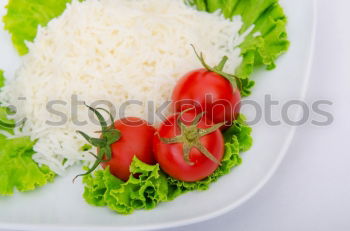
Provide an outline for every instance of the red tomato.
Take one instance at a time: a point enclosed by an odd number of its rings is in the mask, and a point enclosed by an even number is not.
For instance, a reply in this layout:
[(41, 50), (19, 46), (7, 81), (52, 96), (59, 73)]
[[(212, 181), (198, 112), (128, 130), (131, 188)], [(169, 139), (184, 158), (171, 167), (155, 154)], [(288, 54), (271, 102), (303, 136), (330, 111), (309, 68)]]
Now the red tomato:
[(111, 145), (112, 153), (112, 157), (110, 161), (106, 162), (102, 162), (101, 164), (105, 169), (108, 165), (112, 174), (117, 177), (125, 181), (129, 180), (130, 173), (129, 169), (134, 156), (145, 163), (152, 165), (156, 163), (153, 153), (152, 144), (152, 140), (156, 130), (150, 125), (145, 121), (138, 118), (131, 117), (116, 121), (114, 124), (115, 129), (119, 130), (121, 134), (121, 138), (116, 142)]
[[(203, 117), (200, 119), (198, 124), (191, 125), (196, 115), (194, 110), (182, 113), (180, 121), (185, 125), (186, 129), (180, 129), (179, 118), (180, 114), (170, 116), (160, 127), (157, 134), (154, 137), (153, 143), (155, 156), (163, 171), (176, 179), (188, 182), (192, 182), (204, 179), (213, 173), (218, 167), (222, 159), (224, 152), (224, 141), (223, 136), (218, 128), (222, 125), (216, 126), (215, 130), (203, 136), (198, 136), (198, 132), (199, 130), (203, 131), (209, 128), (214, 129), (214, 124)], [(189, 150), (188, 160), (186, 162), (186, 157), (185, 150), (189, 143), (196, 143), (196, 139), (209, 153), (217, 162), (213, 161), (197, 148), (192, 146)], [(177, 136), (182, 135), (181, 140), (185, 140), (185, 142), (176, 142), (176, 138), (169, 142), (169, 138), (179, 137)], [(163, 141), (168, 138), (167, 142)]]
[(225, 78), (214, 72), (203, 69), (199, 69), (189, 73), (178, 82), (172, 94), (173, 107), (176, 112), (180, 112), (189, 107), (195, 106), (198, 112), (205, 111), (207, 112), (207, 117), (212, 120), (215, 124), (218, 123), (225, 122), (229, 125), (235, 120), (240, 110), (240, 102), (241, 98), (240, 91), (235, 87)]

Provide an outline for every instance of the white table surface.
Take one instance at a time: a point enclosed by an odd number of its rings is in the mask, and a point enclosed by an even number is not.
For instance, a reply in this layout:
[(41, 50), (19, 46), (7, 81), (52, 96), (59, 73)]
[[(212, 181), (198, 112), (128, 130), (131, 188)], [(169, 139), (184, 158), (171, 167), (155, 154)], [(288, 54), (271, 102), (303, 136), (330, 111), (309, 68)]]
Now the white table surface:
[(312, 102), (321, 99), (331, 100), (334, 104), (330, 109), (335, 119), (334, 123), (330, 126), (324, 127), (318, 127), (308, 124), (298, 128), (296, 135), (285, 159), (274, 176), (263, 189), (249, 201), (237, 209), (222, 216), (205, 222), (184, 227), (164, 230), (168, 231), (205, 231), (209, 230), (224, 231), (232, 230), (239, 231), (290, 231), (350, 231), (350, 126), (350, 0), (318, 0), (318, 23), (315, 55), (311, 80), (307, 97), (307, 102)]

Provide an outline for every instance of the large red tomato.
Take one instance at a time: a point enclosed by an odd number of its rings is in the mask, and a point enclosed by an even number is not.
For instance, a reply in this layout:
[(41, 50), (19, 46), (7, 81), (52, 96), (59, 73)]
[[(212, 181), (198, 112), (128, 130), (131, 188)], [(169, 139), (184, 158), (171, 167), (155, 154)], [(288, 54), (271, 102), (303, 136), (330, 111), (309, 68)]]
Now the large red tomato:
[(224, 141), (223, 136), (219, 129), (223, 125), (221, 124), (214, 125), (214, 123), (195, 113), (195, 109), (190, 111), (186, 110), (180, 114), (176, 114), (169, 117), (160, 127), (157, 134), (154, 137), (153, 143), (155, 156), (163, 171), (176, 179), (188, 182), (192, 182), (204, 179), (213, 173), (218, 167), (222, 159), (224, 152)]

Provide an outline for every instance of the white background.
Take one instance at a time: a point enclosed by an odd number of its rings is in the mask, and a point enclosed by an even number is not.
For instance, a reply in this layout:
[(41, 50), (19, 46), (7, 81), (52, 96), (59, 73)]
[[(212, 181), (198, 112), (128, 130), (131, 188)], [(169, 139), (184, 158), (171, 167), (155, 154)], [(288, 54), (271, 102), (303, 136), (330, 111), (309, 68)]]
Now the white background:
[(335, 119), (334, 123), (327, 127), (316, 127), (310, 124), (298, 128), (296, 135), (287, 155), (275, 175), (259, 193), (249, 201), (237, 209), (218, 218), (197, 224), (184, 227), (164, 230), (165, 231), (205, 231), (209, 230), (262, 231), (312, 231), (350, 231), (350, 137), (348, 133), (350, 128), (350, 0), (318, 0), (318, 22), (315, 55), (311, 80), (307, 97), (307, 102), (312, 102), (321, 99), (331, 100), (334, 104), (330, 109)]
[(318, 127), (308, 124), (297, 129), (297, 133), (285, 159), (274, 176), (264, 188), (252, 199), (237, 209), (216, 219), (189, 226), (173, 229), (169, 229), (165, 231), (207, 231), (211, 230), (260, 231), (350, 231), (350, 225), (350, 91), (350, 0), (318, 0), (318, 20), (315, 55), (311, 80), (307, 97), (307, 102), (312, 102), (319, 99), (331, 100), (334, 104), (330, 109), (334, 115), (335, 121), (330, 127)]

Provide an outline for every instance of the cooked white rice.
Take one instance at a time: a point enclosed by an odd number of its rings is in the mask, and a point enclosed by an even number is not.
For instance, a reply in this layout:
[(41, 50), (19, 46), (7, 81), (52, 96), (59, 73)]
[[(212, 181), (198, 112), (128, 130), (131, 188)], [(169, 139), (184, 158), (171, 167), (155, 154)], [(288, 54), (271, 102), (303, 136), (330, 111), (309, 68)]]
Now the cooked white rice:
[[(51, 21), (46, 28), (40, 28), (34, 43), (28, 43), (30, 51), (23, 59), (23, 63), (13, 80), (5, 87), (0, 95), (0, 101), (4, 101), (18, 108), (17, 116), (27, 119), (22, 131), (17, 131), (15, 136), (30, 135), (32, 139), (39, 139), (34, 148), (37, 153), (33, 157), (38, 163), (47, 165), (58, 174), (64, 174), (67, 168), (83, 160), (94, 160), (91, 156), (79, 148), (86, 143), (75, 131), (82, 130), (90, 134), (99, 129), (88, 118), (87, 109), (80, 104), (76, 116), (71, 113), (71, 95), (76, 95), (80, 100), (90, 104), (98, 100), (105, 100), (111, 102), (117, 108), (127, 100), (137, 100), (144, 103), (128, 107), (126, 115), (142, 117), (155, 124), (160, 123), (159, 118), (152, 119), (146, 115), (153, 114), (148, 108), (147, 101), (153, 101), (157, 107), (169, 99), (173, 88), (179, 78), (189, 71), (201, 67), (190, 45), (194, 44), (199, 51), (203, 51), (209, 64), (216, 65), (225, 54), (230, 58), (226, 70), (232, 72), (241, 63), (240, 50), (237, 46), (245, 39), (238, 33), (242, 25), (241, 17), (235, 17), (232, 21), (226, 20), (218, 13), (212, 14), (198, 11), (184, 4), (182, 0), (88, 0), (81, 3), (74, 0), (60, 17)], [(47, 121), (58, 121), (62, 118), (47, 111), (47, 103), (51, 100), (59, 100), (67, 103), (60, 105), (55, 104), (54, 108), (67, 115), (67, 122), (59, 126), (48, 125)], [(76, 125), (73, 120), (88, 121), (87, 125)], [(25, 101), (17, 99), (25, 97)]]

